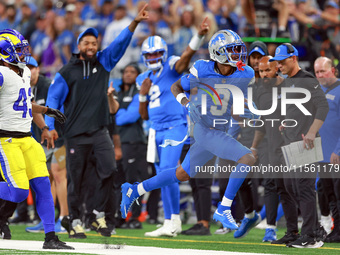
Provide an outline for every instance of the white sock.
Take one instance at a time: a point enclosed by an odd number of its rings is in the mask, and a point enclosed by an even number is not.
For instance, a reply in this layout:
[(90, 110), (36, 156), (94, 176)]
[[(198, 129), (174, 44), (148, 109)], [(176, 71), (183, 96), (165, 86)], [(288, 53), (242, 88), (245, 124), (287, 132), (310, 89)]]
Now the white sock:
[(252, 212), (248, 214), (245, 214), (245, 217), (249, 219), (251, 219), (255, 217), (255, 211)]
[(171, 220), (180, 220), (180, 215), (178, 214), (172, 214), (171, 216)]
[(279, 26), (279, 31), (285, 31), (286, 29), (286, 27), (284, 26)]
[(223, 197), (221, 204), (222, 206), (226, 206), (231, 207), (233, 200), (229, 199), (224, 196)]
[(139, 195), (140, 196), (144, 195), (146, 192), (143, 186), (143, 183), (139, 183), (141, 184), (138, 184), (137, 189), (137, 191)]
[(275, 231), (276, 227), (275, 225), (274, 225), (267, 225), (266, 229), (274, 229)]

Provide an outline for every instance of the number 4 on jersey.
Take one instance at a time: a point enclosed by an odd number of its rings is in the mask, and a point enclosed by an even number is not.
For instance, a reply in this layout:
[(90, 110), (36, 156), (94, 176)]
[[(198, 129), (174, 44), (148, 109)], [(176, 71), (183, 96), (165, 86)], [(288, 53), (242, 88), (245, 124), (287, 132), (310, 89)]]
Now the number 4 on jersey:
[[(23, 111), (22, 118), (26, 118), (27, 114), (27, 111), (29, 111), (29, 114), (31, 118), (32, 116), (32, 109), (28, 109), (27, 104), (27, 97), (26, 93), (25, 88), (21, 88), (19, 91), (19, 96), (17, 100), (15, 102), (13, 106), (13, 109), (16, 111)], [(28, 95), (30, 98), (31, 94), (31, 88), (29, 88), (28, 91)], [(22, 101), (22, 105), (21, 103)]]

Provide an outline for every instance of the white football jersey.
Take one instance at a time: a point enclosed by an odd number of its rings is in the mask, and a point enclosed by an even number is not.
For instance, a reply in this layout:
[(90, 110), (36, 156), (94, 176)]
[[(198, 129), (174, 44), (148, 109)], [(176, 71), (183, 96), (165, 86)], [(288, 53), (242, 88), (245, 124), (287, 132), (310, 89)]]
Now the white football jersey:
[(4, 66), (0, 66), (0, 130), (10, 131), (25, 132), (30, 132), (31, 128), (32, 116), (32, 107), (31, 100), (33, 95), (31, 91), (30, 82), (31, 73), (28, 67), (24, 67), (23, 78), (9, 68)]

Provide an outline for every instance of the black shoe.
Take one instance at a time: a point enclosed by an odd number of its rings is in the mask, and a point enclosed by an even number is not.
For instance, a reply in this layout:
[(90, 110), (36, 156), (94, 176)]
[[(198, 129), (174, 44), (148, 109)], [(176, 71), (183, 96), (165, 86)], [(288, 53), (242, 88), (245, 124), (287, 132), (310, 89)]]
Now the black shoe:
[(186, 230), (181, 232), (181, 234), (186, 235), (211, 235), (210, 230), (210, 229), (205, 227), (202, 223), (198, 223), (196, 224), (190, 228)]
[(322, 247), (324, 243), (321, 241), (317, 241), (315, 237), (312, 237), (308, 235), (302, 235), (296, 240), (287, 244), (287, 247), (302, 248), (318, 248)]
[(315, 231), (316, 241), (320, 241), (324, 242), (327, 237), (327, 233), (324, 228), (324, 227), (320, 225), (318, 229)]
[(91, 223), (91, 229), (96, 231), (98, 233), (102, 235), (102, 236), (109, 237), (111, 236), (111, 232), (109, 228), (107, 227), (105, 219), (105, 218), (104, 214), (102, 217), (98, 218)]
[(142, 223), (135, 219), (132, 219), (127, 222), (129, 230), (130, 229), (142, 229)]
[(18, 216), (14, 218), (9, 221), (12, 224), (25, 224), (32, 223), (32, 221), (27, 217), (29, 216), (24, 217), (22, 216)]
[(281, 238), (277, 240), (271, 242), (271, 244), (287, 244), (291, 242), (293, 242), (299, 238), (301, 236), (297, 233), (288, 233), (286, 232), (284, 236)]
[[(69, 238), (82, 239), (88, 238), (87, 237), (85, 234), (85, 232), (82, 226), (82, 222), (78, 219), (74, 219), (71, 224), (70, 219), (68, 225), (66, 223), (64, 227), (62, 222), (61, 224), (67, 231), (68, 229), (69, 237)], [(69, 228), (66, 228), (67, 227)]]
[(70, 246), (66, 245), (66, 243), (59, 240), (58, 236), (55, 236), (54, 238), (48, 241), (45, 240), (44, 244), (43, 245), (43, 249), (65, 249), (74, 250), (74, 248)]
[(0, 238), (10, 240), (11, 238), (11, 232), (8, 225), (8, 223), (6, 220), (5, 222), (1, 221), (0, 224)]
[(340, 241), (340, 232), (335, 230), (333, 230), (326, 238), (324, 242), (329, 243), (339, 243)]
[(70, 233), (70, 217), (68, 216), (64, 216), (61, 221), (61, 226), (65, 228), (68, 233)]
[(147, 223), (150, 224), (154, 224), (157, 225), (162, 223), (160, 222), (156, 219), (149, 218), (148, 220), (147, 218)]

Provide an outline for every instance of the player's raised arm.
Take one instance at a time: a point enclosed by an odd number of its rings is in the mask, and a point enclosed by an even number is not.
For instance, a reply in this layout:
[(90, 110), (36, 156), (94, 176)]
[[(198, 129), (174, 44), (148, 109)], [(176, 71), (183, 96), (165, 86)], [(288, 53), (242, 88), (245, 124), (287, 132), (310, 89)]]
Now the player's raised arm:
[(208, 32), (209, 31), (208, 18), (206, 17), (201, 24), (200, 27), (198, 34), (193, 36), (188, 46), (184, 52), (182, 54), (180, 58), (176, 63), (175, 66), (175, 70), (179, 73), (181, 73), (187, 69), (189, 65), (191, 58), (200, 47), (203, 41), (205, 36)]

